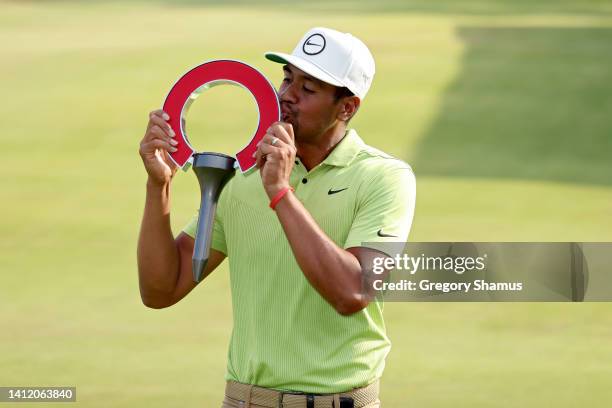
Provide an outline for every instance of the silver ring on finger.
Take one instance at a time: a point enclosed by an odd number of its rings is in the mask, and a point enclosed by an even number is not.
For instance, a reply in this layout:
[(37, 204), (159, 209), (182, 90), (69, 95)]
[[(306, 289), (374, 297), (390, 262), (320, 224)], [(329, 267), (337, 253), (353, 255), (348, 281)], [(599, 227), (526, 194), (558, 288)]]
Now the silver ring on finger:
[(274, 137), (271, 142), (271, 146), (272, 144), (273, 146), (277, 143), (279, 139), (276, 137)]

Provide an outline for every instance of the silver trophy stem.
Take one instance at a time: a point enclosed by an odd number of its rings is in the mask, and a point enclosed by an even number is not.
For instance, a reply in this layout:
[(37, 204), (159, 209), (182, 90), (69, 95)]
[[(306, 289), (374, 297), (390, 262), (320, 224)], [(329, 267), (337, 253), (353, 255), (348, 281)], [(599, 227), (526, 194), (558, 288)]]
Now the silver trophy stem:
[(219, 153), (211, 153), (207, 152), (194, 154), (193, 159), (193, 169), (198, 179), (201, 193), (201, 201), (196, 236), (192, 261), (192, 266), (194, 282), (200, 282), (204, 270), (209, 258), (214, 219), (218, 198), (226, 182), (233, 176), (235, 171), (234, 164), (236, 160), (232, 157)]

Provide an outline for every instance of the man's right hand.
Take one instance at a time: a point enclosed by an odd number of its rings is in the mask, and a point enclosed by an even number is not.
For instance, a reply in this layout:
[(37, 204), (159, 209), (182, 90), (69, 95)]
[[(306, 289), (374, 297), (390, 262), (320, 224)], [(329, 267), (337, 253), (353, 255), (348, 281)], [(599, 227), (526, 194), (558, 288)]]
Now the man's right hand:
[(168, 123), (169, 116), (160, 109), (150, 112), (148, 125), (144, 136), (140, 144), (139, 152), (149, 177), (149, 181), (157, 185), (164, 185), (169, 183), (177, 171), (178, 167), (171, 159), (168, 152), (175, 152), (178, 142), (174, 139), (175, 134)]

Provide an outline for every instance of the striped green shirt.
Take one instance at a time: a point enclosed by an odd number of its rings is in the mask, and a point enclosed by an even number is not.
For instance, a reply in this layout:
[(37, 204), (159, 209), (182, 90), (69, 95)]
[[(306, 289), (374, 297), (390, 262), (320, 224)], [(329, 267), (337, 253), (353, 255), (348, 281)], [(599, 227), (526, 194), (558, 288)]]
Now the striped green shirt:
[[(382, 303), (373, 301), (364, 309), (350, 316), (342, 316), (310, 285), (297, 263), (276, 214), (268, 207), (269, 199), (264, 190), (259, 172), (253, 169), (245, 174), (239, 172), (226, 184), (219, 199), (213, 231), (212, 247), (228, 256), (231, 284), (234, 325), (229, 346), (226, 379), (270, 388), (311, 393), (335, 393), (370, 384), (381, 376), (390, 345), (385, 329)], [(407, 239), (413, 216), (415, 201), (415, 178), (408, 164), (366, 145), (352, 129), (323, 162), (309, 171), (297, 160), (289, 181), (295, 189), (295, 194), (326, 234), (342, 248), (363, 246), (362, 242), (402, 241)], [(183, 230), (194, 238), (197, 224), (197, 213)], [(378, 236), (381, 229), (387, 234), (397, 237)]]

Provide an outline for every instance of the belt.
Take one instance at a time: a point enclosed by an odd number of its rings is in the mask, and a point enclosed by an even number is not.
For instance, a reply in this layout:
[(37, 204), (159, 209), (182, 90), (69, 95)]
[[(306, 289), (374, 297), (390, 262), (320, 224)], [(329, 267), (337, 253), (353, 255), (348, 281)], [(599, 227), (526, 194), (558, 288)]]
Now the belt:
[(366, 386), (337, 394), (310, 394), (280, 391), (262, 387), (230, 381), (226, 383), (225, 395), (233, 399), (245, 402), (244, 408), (249, 408), (251, 404), (272, 408), (358, 408), (366, 406), (377, 401), (379, 392), (379, 382), (378, 380)]

